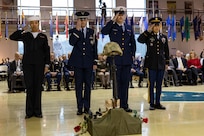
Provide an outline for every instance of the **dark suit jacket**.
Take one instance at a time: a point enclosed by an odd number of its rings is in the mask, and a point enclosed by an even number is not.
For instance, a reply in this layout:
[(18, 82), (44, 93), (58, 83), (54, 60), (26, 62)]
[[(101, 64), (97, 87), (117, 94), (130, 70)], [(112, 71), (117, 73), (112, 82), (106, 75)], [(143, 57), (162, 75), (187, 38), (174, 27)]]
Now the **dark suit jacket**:
[[(17, 65), (15, 60), (14, 59), (11, 63), (10, 61), (10, 68), (9, 66), (10, 70), (9, 68), (9, 73), (12, 74), (15, 72), (17, 67), (16, 68)], [(23, 71), (22, 64), (21, 62), (20, 66), (20, 70)]]
[(146, 53), (144, 67), (154, 70), (160, 69), (158, 70), (164, 70), (166, 63), (168, 66), (169, 62), (169, 53), (168, 40), (166, 36), (160, 33), (159, 36), (159, 40), (157, 37), (153, 32), (149, 33), (150, 32), (146, 31), (141, 34), (140, 35), (137, 40), (141, 43), (145, 43), (147, 47), (147, 51)]
[[(178, 67), (178, 61), (176, 57), (175, 59), (174, 57), (173, 62), (175, 69), (179, 68)], [(187, 68), (187, 60), (185, 58), (181, 58), (184, 68)]]
[(32, 33), (28, 32), (25, 32), (25, 34), (22, 30), (18, 30), (9, 36), (11, 40), (19, 41), (23, 41), (24, 47), (24, 51), (22, 63), (25, 64), (49, 64), (50, 60), (50, 48), (48, 44), (47, 36), (45, 34), (41, 33), (40, 32), (36, 38), (33, 37)]

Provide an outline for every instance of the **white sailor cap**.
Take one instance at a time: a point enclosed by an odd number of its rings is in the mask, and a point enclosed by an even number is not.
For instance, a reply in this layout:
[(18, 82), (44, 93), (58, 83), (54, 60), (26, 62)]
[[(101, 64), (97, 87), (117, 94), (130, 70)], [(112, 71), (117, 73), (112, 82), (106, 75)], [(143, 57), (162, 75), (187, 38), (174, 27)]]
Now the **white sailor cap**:
[(120, 14), (124, 14), (126, 12), (126, 8), (123, 6), (119, 6), (117, 7), (113, 10), (115, 13), (115, 14), (119, 13)]
[(39, 21), (40, 19), (40, 17), (38, 16), (32, 16), (27, 19), (29, 21)]

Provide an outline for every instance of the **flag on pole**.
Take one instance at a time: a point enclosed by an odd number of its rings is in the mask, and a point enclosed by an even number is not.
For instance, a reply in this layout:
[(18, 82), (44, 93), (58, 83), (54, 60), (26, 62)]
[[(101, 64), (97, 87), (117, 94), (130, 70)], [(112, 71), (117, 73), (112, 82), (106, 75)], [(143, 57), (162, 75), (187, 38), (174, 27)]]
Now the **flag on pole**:
[(185, 36), (185, 29), (184, 24), (185, 26), (184, 18), (183, 16), (180, 20), (180, 24), (181, 34), (182, 42), (184, 40)]
[(19, 23), (21, 27), (22, 23), (22, 14), (21, 9), (19, 14), (20, 16), (19, 20), (20, 19), (19, 21), (21, 22)]
[(196, 41), (199, 37), (198, 26), (198, 17), (197, 16), (193, 19), (193, 23), (194, 33), (195, 39)]
[(22, 11), (22, 27), (25, 27), (26, 26), (25, 17), (23, 10)]
[(190, 25), (189, 21), (188, 16), (186, 16), (185, 21), (185, 26), (184, 24), (185, 28), (186, 39), (187, 43), (190, 38)]
[(68, 39), (68, 30), (69, 28), (68, 27), (69, 23), (68, 12), (67, 13), (65, 19), (65, 27), (66, 39)]
[(148, 30), (148, 15), (147, 13), (145, 18), (144, 19), (144, 23), (143, 21), (144, 25), (144, 30)]
[(167, 32), (167, 38), (170, 39), (171, 37), (171, 21), (170, 16), (169, 14), (166, 20)]
[[(104, 17), (102, 17), (101, 20), (101, 30), (104, 26)], [(102, 41), (104, 38), (104, 34), (102, 34)]]
[(73, 11), (72, 16), (71, 27), (74, 28), (74, 13)]
[(142, 15), (139, 22), (140, 32), (141, 33), (143, 33), (145, 31), (144, 24), (144, 19)]
[(96, 21), (96, 38), (99, 39), (99, 31), (100, 33), (99, 26), (99, 20), (97, 16)]
[(203, 40), (202, 33), (202, 24), (201, 15), (200, 17), (196, 16), (193, 20), (194, 33), (195, 39), (195, 40), (200, 39), (198, 40)]
[(40, 17), (39, 24), (39, 30), (42, 31), (41, 18), (41, 12), (39, 12), (39, 19)]
[(128, 26), (129, 22), (128, 17), (126, 15), (125, 24), (127, 24)]
[[(2, 38), (2, 34), (1, 25), (2, 21), (1, 20), (1, 16), (0, 17), (0, 40)], [(0, 14), (1, 15), (1, 12)]]
[(202, 20), (201, 16), (199, 17), (198, 18), (198, 25), (199, 39), (200, 41), (203, 40), (203, 33), (202, 24)]
[(56, 27), (56, 36), (60, 35), (59, 34), (59, 30), (58, 17), (57, 12), (56, 14), (56, 23), (55, 21)]
[(131, 18), (130, 22), (133, 33), (134, 33), (134, 14)]
[(8, 39), (8, 25), (7, 12), (5, 14), (5, 37), (7, 41)]
[(172, 40), (175, 41), (176, 37), (176, 16), (174, 14), (172, 17), (172, 24), (171, 22), (172, 27), (171, 29), (172, 31), (171, 30), (172, 34)]
[(89, 28), (89, 20), (87, 20), (87, 28)]
[(17, 16), (18, 14), (17, 19), (17, 30), (20, 30), (20, 15), (18, 11), (17, 12)]
[(50, 22), (49, 20), (50, 28), (50, 38), (53, 39), (53, 23), (52, 16), (52, 12), (50, 12)]

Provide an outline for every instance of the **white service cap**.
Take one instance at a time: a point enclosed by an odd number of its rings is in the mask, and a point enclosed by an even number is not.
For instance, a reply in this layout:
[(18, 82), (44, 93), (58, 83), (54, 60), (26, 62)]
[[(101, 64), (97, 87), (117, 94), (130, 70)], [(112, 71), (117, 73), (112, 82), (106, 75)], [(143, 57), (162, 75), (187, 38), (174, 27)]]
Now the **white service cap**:
[(40, 17), (38, 16), (32, 16), (27, 19), (29, 21), (39, 21), (40, 19)]
[(112, 10), (116, 13), (114, 14), (119, 13), (124, 14), (125, 11), (126, 13), (126, 8), (123, 6), (119, 6), (115, 8)]

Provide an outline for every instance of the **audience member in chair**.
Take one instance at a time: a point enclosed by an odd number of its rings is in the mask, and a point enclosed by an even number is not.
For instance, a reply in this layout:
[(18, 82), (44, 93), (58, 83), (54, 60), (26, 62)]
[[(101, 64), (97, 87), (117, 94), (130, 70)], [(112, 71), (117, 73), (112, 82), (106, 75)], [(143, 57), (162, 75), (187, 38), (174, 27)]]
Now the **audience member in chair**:
[(52, 77), (56, 77), (58, 79), (55, 81), (57, 84), (57, 90), (60, 91), (61, 91), (60, 85), (62, 73), (61, 75), (61, 64), (57, 59), (56, 61), (55, 56), (53, 52), (51, 53), (50, 54), (50, 60), (49, 69), (46, 70), (45, 77), (47, 80), (48, 86), (47, 91), (50, 91), (51, 87)]
[(201, 68), (203, 75), (203, 80), (204, 78), (204, 48), (203, 50), (200, 54), (200, 61), (202, 68)]
[(10, 92), (14, 92), (15, 91), (11, 89), (14, 89), (14, 83), (15, 83), (17, 78), (20, 78), (22, 82), (22, 85), (25, 86), (24, 77), (23, 72), (22, 63), (20, 59), (20, 55), (19, 52), (16, 52), (15, 54), (15, 58), (10, 64), (10, 72), (9, 70), (10, 74), (9, 73), (10, 77), (10, 89), (8, 89), (12, 91)]
[(195, 52), (193, 51), (190, 52), (189, 60), (187, 62), (188, 68), (190, 68), (192, 72), (193, 84), (196, 85), (197, 85), (197, 76), (198, 78), (198, 75), (201, 80), (201, 82), (203, 82), (203, 78), (201, 73), (201, 75), (198, 74), (203, 72), (201, 70), (202, 67), (200, 63), (200, 58), (199, 60)]
[(110, 73), (108, 65), (107, 67), (106, 57), (102, 55), (98, 55), (98, 60), (99, 60), (97, 64), (97, 74), (99, 77), (102, 83), (102, 86), (106, 89), (110, 87), (109, 84), (110, 86)]
[(175, 69), (172, 59), (170, 59), (169, 62), (169, 64), (166, 70), (165, 69), (164, 78), (164, 86), (167, 87), (168, 87), (167, 83), (168, 79), (168, 76), (171, 75), (173, 76), (173, 81), (175, 86), (181, 86), (183, 85), (179, 83), (178, 77), (176, 72)]
[(63, 58), (62, 63), (63, 72), (65, 81), (65, 86), (66, 90), (70, 90), (69, 85), (69, 80), (70, 78), (68, 77), (72, 76), (73, 78), (74, 74), (74, 73), (72, 69), (71, 70), (71, 66), (69, 66), (67, 57), (65, 56), (67, 55), (62, 55), (62, 60)]
[(183, 79), (182, 74), (184, 74), (182, 73), (187, 74), (188, 82), (190, 84), (194, 83), (192, 81), (192, 73), (190, 69), (188, 69), (187, 63), (187, 59), (183, 57), (182, 56), (182, 52), (179, 50), (177, 50), (176, 53), (176, 57), (172, 60), (174, 65), (174, 67), (176, 71), (176, 72), (178, 75), (179, 85), (182, 85), (182, 77)]
[(133, 84), (132, 83), (132, 76), (134, 75), (139, 76), (139, 78), (138, 87), (142, 87), (141, 82), (143, 81), (144, 75), (142, 67), (141, 62), (139, 59), (139, 57), (136, 59), (135, 59), (132, 65), (131, 71), (130, 84), (130, 88), (134, 88)]

